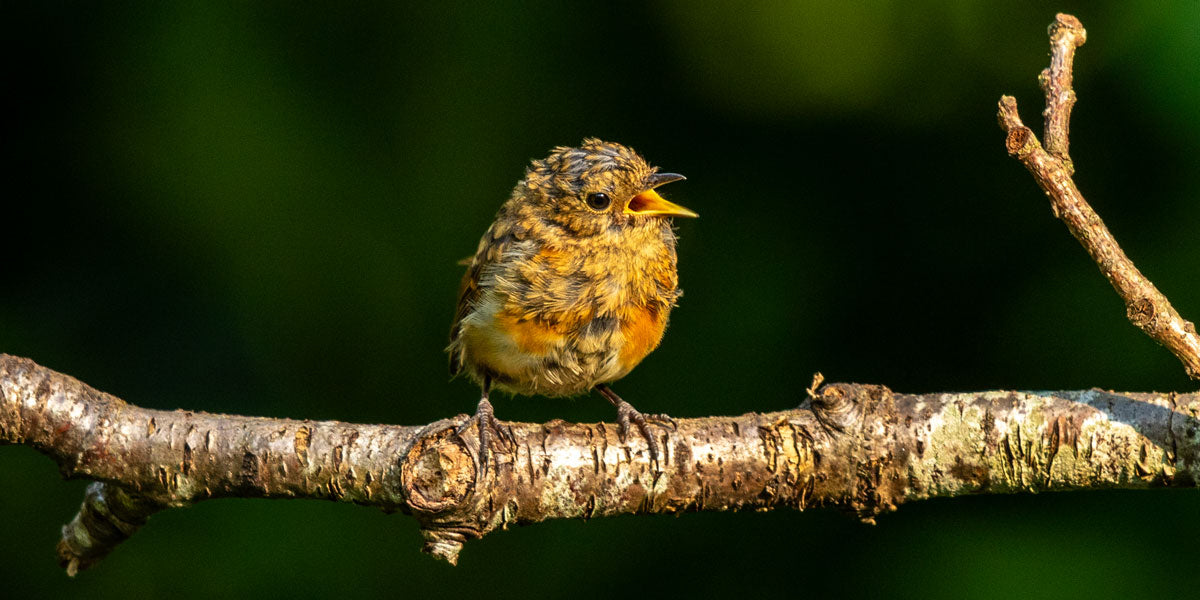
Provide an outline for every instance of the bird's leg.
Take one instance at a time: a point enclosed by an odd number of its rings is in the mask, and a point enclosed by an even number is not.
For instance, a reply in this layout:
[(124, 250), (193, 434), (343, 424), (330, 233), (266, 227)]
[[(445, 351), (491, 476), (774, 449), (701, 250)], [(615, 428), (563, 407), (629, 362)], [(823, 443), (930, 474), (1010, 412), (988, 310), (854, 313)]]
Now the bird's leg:
[(494, 409), (489, 400), (490, 388), (490, 380), (485, 379), (481, 396), (474, 416), (456, 430), (456, 434), (460, 435), (474, 424), (478, 427), (479, 450), (478, 454), (479, 464), (478, 475), (481, 480), (486, 473), (490, 459), (491, 444), (494, 434), (516, 446), (517, 442), (510, 428), (502, 424), (494, 415)]
[(648, 427), (652, 421), (662, 425), (668, 422), (673, 430), (676, 426), (675, 420), (664, 414), (658, 414), (644, 415), (627, 402), (621, 398), (605, 384), (598, 384), (593, 388), (617, 408), (618, 416), (618, 422), (620, 438), (624, 441), (632, 424), (636, 426), (647, 443), (652, 462), (657, 462), (659, 455), (658, 443)]

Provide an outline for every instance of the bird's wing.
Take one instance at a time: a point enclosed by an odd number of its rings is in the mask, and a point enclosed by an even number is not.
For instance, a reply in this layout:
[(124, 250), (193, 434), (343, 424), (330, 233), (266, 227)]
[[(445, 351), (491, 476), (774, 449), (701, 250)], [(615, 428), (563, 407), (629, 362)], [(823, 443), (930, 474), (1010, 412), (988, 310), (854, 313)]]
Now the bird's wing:
[(461, 324), (464, 318), (468, 316), (472, 310), (481, 293), (480, 278), (483, 269), (482, 252), (469, 262), (460, 284), (455, 315), (451, 327), (449, 339), (449, 369), (452, 376), (457, 375), (462, 369), (461, 354), (457, 344), (461, 329)]
[(450, 354), (450, 372), (452, 376), (457, 374), (462, 370), (460, 340), (462, 321), (473, 311), (485, 290), (493, 285), (494, 272), (498, 263), (518, 242), (518, 238), (513, 232), (513, 227), (503, 219), (497, 219), (484, 235), (474, 256), (461, 262), (468, 264), (460, 285), (455, 315), (452, 323), (448, 350)]

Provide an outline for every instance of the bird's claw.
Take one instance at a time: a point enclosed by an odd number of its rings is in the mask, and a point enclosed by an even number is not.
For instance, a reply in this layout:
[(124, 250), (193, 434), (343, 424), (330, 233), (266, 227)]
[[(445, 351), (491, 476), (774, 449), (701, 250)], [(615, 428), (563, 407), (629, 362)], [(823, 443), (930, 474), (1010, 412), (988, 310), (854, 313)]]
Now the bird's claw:
[(478, 439), (479, 443), (477, 476), (481, 481), (486, 475), (491, 456), (491, 445), (494, 438), (508, 442), (513, 447), (517, 446), (517, 441), (510, 427), (506, 426), (494, 416), (494, 410), (490, 402), (486, 397), (479, 401), (475, 415), (467, 420), (456, 429), (456, 435), (460, 436), (474, 425), (478, 428)]
[(644, 415), (624, 400), (620, 400), (616, 406), (618, 414), (617, 419), (619, 429), (618, 434), (623, 443), (626, 439), (631, 426), (635, 424), (642, 437), (646, 440), (651, 461), (657, 464), (659, 457), (659, 446), (657, 440), (650, 430), (649, 425), (652, 422), (661, 426), (669, 424), (672, 430), (676, 429), (677, 425), (674, 419), (664, 414), (658, 414)]
[(673, 431), (677, 431), (678, 427), (677, 421), (672, 417), (663, 413), (656, 414), (647, 414), (643, 415), (648, 422), (654, 422), (654, 423), (664, 427), (669, 427)]

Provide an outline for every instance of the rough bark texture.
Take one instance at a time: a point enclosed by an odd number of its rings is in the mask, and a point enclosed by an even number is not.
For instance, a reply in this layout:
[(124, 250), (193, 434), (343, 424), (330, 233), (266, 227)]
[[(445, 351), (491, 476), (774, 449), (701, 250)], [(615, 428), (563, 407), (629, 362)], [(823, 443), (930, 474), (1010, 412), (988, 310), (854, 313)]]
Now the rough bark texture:
[(159, 510), (219, 497), (314, 498), (357, 503), (410, 514), (421, 522), (426, 551), (454, 563), (464, 542), (500, 528), (558, 518), (588, 518), (624, 514), (716, 510), (829, 507), (848, 511), (866, 520), (911, 500), (967, 494), (1164, 486), (1194, 487), (1200, 478), (1200, 394), (1121, 394), (1096, 390), (1071, 392), (994, 392), (916, 395), (896, 394), (878, 385), (830, 384), (815, 388), (796, 410), (679, 420), (675, 429), (659, 429), (663, 460), (654, 464), (640, 435), (621, 440), (614, 424), (510, 423), (517, 444), (495, 446), (481, 480), (476, 428), (454, 433), (467, 416), (416, 427), (297, 421), (139, 408), (24, 358), (0, 355), (0, 443), (30, 445), (56, 460), (66, 476), (94, 479), (78, 516), (64, 528), (58, 551), (61, 564), (71, 573), (94, 564)]
[(1039, 80), (1046, 96), (1044, 115), (1046, 148), (1042, 147), (1033, 133), (1020, 119), (1015, 98), (1003, 96), (999, 103), (999, 122), (1007, 133), (1006, 146), (1009, 153), (1024, 164), (1051, 201), (1052, 210), (1084, 247), (1113, 287), (1125, 302), (1128, 319), (1178, 357), (1191, 378), (1200, 380), (1200, 337), (1193, 323), (1182, 318), (1163, 294), (1141, 272), (1125, 254), (1099, 216), (1086, 201), (1073, 181), (1074, 166), (1068, 154), (1069, 118), (1077, 96), (1072, 88), (1072, 71), (1075, 49), (1086, 41), (1086, 32), (1078, 18), (1060, 13), (1049, 29), (1051, 41), (1051, 65), (1041, 73)]

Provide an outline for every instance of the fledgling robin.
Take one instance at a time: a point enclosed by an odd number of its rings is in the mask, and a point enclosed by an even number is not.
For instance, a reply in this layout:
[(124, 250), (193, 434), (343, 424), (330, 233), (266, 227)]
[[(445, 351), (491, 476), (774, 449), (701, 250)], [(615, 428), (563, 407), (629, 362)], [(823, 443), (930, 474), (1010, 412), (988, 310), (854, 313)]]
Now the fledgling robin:
[[(611, 390), (608, 384), (625, 376), (660, 344), (671, 310), (678, 298), (676, 243), (671, 217), (697, 217), (693, 211), (665, 200), (655, 191), (659, 186), (684, 179), (682, 175), (660, 172), (628, 147), (588, 137), (579, 148), (556, 147), (546, 159), (533, 161), (481, 240), (462, 281), (448, 348), (451, 374), (465, 373), (483, 388), (474, 421), (478, 426), (483, 466), (493, 434), (511, 436), (497, 421), (488, 398), (492, 388), (525, 395), (570, 396), (596, 390), (617, 408), (622, 438), (634, 423), (648, 443), (652, 461), (658, 458), (658, 445), (647, 427), (647, 418)], [(670, 420), (657, 414), (649, 419)]]

